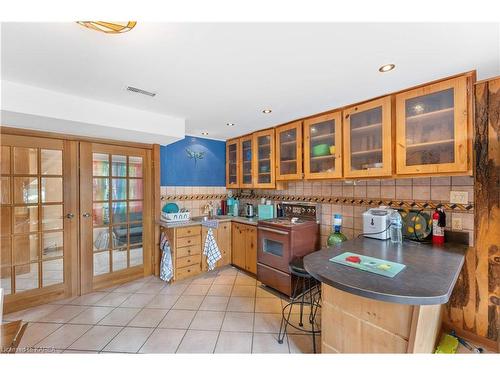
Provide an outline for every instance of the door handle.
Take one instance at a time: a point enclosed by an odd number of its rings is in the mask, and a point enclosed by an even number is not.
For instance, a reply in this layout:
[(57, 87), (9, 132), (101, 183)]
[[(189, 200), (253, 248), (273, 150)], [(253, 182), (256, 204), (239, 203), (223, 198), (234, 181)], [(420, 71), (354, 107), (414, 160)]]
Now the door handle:
[(72, 213), (68, 213), (66, 216), (66, 218), (70, 219), (74, 218), (75, 215)]
[(86, 218), (90, 217), (92, 215), (89, 213), (84, 213), (82, 216)]

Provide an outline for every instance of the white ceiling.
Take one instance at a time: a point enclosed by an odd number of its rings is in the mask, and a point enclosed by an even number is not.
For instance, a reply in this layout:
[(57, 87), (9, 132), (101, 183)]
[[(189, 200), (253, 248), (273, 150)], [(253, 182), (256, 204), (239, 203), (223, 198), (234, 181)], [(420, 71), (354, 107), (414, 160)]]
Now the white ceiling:
[[(129, 34), (108, 35), (90, 30), (73, 23), (2, 23), (2, 79), (41, 87), (46, 89), (186, 119), (186, 134), (198, 135), (208, 130), (208, 137), (225, 139), (414, 85), (476, 68), (480, 79), (500, 74), (500, 24), (474, 24), (452, 23), (443, 24), (291, 23), (221, 23), (215, 24), (189, 23), (139, 23)], [(154, 99), (125, 91), (127, 84), (159, 93)], [(396, 63), (396, 70), (382, 75), (377, 69), (384, 63)], [(272, 108), (272, 115), (261, 114), (263, 108)], [(227, 121), (237, 123), (232, 129), (226, 126)]]

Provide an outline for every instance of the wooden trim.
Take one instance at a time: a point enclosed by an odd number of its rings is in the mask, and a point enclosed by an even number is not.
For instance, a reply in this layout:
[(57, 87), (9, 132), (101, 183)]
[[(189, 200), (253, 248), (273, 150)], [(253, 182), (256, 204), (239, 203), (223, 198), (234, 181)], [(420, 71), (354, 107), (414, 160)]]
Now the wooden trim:
[(0, 132), (3, 136), (3, 134), (19, 135), (25, 136), (38, 137), (50, 138), (62, 140), (79, 141), (95, 143), (101, 143), (113, 145), (130, 147), (146, 149), (152, 149), (152, 144), (141, 143), (137, 142), (123, 141), (118, 141), (110, 139), (89, 137), (66, 134), (51, 132), (29, 129), (11, 127), (2, 125), (0, 128)]
[(61, 283), (56, 285), (52, 285), (41, 289), (34, 289), (22, 292), (18, 294), (4, 296), (4, 313), (6, 314), (45, 304), (50, 302), (67, 298), (67, 294), (65, 286)]
[[(64, 269), (64, 277), (67, 281), (66, 297), (72, 297), (80, 294), (80, 279), (79, 274), (80, 270), (79, 237), (79, 168), (75, 167), (78, 165), (78, 142), (66, 140), (64, 143), (65, 155), (63, 167), (65, 172), (64, 194), (65, 198), (63, 217), (65, 229), (64, 239), (66, 250), (64, 256), (65, 261), (70, 265)], [(73, 214), (73, 217), (67, 217)]]
[(439, 337), (441, 326), (442, 305), (423, 305), (419, 306), (414, 306), (411, 326), (410, 335), (408, 342), (408, 353), (433, 353)]
[(103, 289), (119, 285), (144, 277), (144, 266), (137, 266), (131, 268), (118, 271), (106, 274), (101, 275), (94, 277), (93, 284), (93, 291), (97, 291)]
[[(468, 169), (468, 160), (467, 160), (469, 145), (472, 138), (468, 129), (468, 118), (467, 77), (461, 77), (446, 81), (412, 90), (401, 93), (396, 96), (396, 161), (397, 165), (396, 170), (397, 174), (443, 173), (452, 172), (466, 172)], [(455, 161), (450, 163), (434, 164), (406, 165), (406, 151), (407, 147), (406, 140), (406, 100), (422, 96), (449, 89), (453, 89), (454, 93), (454, 104), (453, 108), (454, 116), (454, 151)]]
[[(343, 152), (344, 158), (344, 177), (349, 178), (360, 178), (386, 176), (392, 176), (392, 144), (391, 97), (387, 96), (382, 98), (359, 105), (348, 108), (343, 111), (344, 124), (344, 140), (343, 144), (344, 148)], [(352, 114), (366, 111), (378, 107), (382, 107), (382, 159), (383, 167), (366, 170), (352, 170), (351, 161), (350, 132), (350, 119)]]
[[(254, 154), (255, 149), (254, 144), (254, 140), (253, 135), (250, 135), (239, 138), (239, 169), (238, 167), (240, 181), (239, 186), (241, 188), (252, 188), (254, 184), (254, 163), (253, 161), (256, 156)], [(250, 165), (250, 173), (251, 183), (244, 183), (244, 175), (243, 177), (244, 169), (244, 156), (243, 143), (246, 142), (250, 142), (250, 147), (251, 157), (248, 162)]]
[(92, 230), (92, 226), (85, 222), (90, 218), (83, 218), (83, 214), (88, 213), (92, 213), (92, 188), (93, 184), (92, 179), (92, 144), (88, 142), (80, 142), (79, 146), (80, 150), (79, 168), (80, 170), (80, 210), (79, 214), (80, 236), (80, 291), (81, 295), (89, 293), (93, 290), (93, 259), (92, 248), (90, 252), (87, 247), (92, 245), (92, 241), (93, 235)]
[[(275, 175), (276, 171), (275, 164), (276, 166), (275, 151), (275, 134), (274, 129), (265, 130), (253, 133), (253, 174), (254, 172), (253, 181), (253, 187), (258, 188), (265, 188), (272, 189), (276, 187)], [(258, 145), (258, 141), (260, 137), (270, 136), (270, 172), (270, 183), (258, 183), (259, 171), (259, 160)]]
[[(303, 178), (302, 171), (302, 121), (297, 121), (287, 125), (278, 127), (275, 129), (276, 147), (276, 180), (284, 181), (293, 180), (299, 180)], [(282, 174), (280, 169), (281, 163), (281, 152), (280, 133), (291, 130), (296, 129), (296, 174)]]
[[(304, 135), (304, 179), (321, 179), (342, 178), (342, 147), (343, 149), (342, 140), (342, 115), (341, 110), (333, 113), (312, 118), (304, 121), (303, 125)], [(310, 133), (309, 129), (314, 125), (323, 122), (330, 121), (334, 120), (334, 141), (336, 149), (335, 151), (334, 170), (333, 172), (314, 173), (310, 171), (310, 154), (311, 150), (310, 146)]]
[(161, 213), (161, 191), (160, 187), (161, 183), (161, 171), (160, 148), (160, 144), (154, 144), (152, 151), (153, 179), (152, 177), (153, 184), (152, 188), (153, 194), (153, 232), (152, 236), (154, 245), (152, 251), (153, 255), (152, 259), (153, 263), (152, 270), (155, 276), (159, 276), (160, 271), (159, 271), (161, 255), (159, 247), (160, 241), (160, 226), (157, 224), (160, 219)]

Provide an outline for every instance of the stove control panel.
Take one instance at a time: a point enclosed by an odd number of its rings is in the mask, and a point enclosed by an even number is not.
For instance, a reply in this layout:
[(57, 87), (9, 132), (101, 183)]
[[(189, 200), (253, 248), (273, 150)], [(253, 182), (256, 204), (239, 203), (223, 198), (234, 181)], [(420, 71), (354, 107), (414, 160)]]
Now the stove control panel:
[(308, 205), (292, 203), (282, 203), (283, 211), (285, 217), (296, 217), (305, 220), (317, 220), (318, 216), (317, 207), (316, 205)]

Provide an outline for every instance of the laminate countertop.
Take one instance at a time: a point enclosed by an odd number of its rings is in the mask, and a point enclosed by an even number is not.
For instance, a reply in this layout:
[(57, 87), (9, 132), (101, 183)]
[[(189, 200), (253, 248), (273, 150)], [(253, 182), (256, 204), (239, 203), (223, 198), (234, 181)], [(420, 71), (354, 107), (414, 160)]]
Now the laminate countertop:
[[(251, 218), (242, 217), (238, 217), (223, 215), (219, 215), (213, 218), (220, 222), (226, 222), (230, 221), (250, 225), (257, 226), (259, 220), (257, 217)], [(157, 224), (166, 228), (170, 228), (187, 227), (192, 226), (201, 225), (202, 221), (202, 217), (195, 217), (188, 221), (172, 223), (161, 220), (157, 221)]]
[[(405, 241), (399, 245), (387, 241), (365, 238), (360, 238), (344, 242), (336, 246), (320, 250), (304, 257), (304, 267), (312, 276), (321, 282), (343, 291), (360, 296), (377, 300), (402, 304), (419, 305), (435, 305), (447, 303), (450, 297), (464, 262), (465, 254), (468, 246), (459, 244), (447, 243), (441, 246)], [(345, 252), (350, 252), (404, 264), (407, 266), (393, 278), (386, 277), (332, 262), (329, 259)]]

